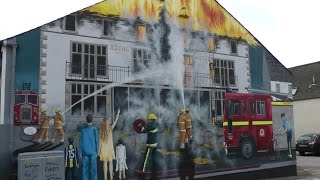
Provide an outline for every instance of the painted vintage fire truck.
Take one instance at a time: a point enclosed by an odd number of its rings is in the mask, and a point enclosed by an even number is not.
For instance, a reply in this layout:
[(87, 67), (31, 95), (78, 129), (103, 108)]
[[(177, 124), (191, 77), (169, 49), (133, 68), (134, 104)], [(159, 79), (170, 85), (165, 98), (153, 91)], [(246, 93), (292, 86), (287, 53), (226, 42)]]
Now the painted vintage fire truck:
[(226, 152), (235, 152), (240, 153), (245, 158), (251, 158), (255, 152), (266, 152), (273, 151), (274, 146), (273, 141), (273, 137), (272, 104), (272, 99), (271, 95), (261, 94), (253, 94), (231, 93), (226, 93), (226, 99), (224, 115), (224, 121), (223, 123)]
[(18, 126), (21, 125), (38, 125), (39, 119), (39, 100), (38, 95), (36, 92), (29, 90), (20, 90), (15, 92), (15, 96), (14, 115), (14, 125)]

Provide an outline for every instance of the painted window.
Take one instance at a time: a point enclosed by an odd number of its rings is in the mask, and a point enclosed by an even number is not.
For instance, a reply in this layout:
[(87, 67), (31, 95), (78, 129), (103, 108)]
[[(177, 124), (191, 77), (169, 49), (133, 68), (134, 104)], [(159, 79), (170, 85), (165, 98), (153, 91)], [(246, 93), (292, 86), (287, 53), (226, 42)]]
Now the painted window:
[(137, 27), (137, 31), (136, 29), (137, 34), (136, 34), (138, 42), (139, 41), (146, 41), (147, 35), (147, 29), (145, 25), (143, 24), (138, 24)]
[(246, 101), (243, 100), (242, 103), (242, 115), (246, 115)]
[(103, 23), (103, 35), (106, 36), (110, 36), (110, 37), (114, 36), (115, 26), (115, 21), (113, 20), (104, 20)]
[(76, 31), (76, 16), (74, 15), (69, 15), (65, 17), (64, 22), (64, 30), (69, 31), (74, 31), (72, 32)]
[(71, 74), (75, 74), (83, 78), (91, 79), (95, 79), (101, 77), (107, 77), (108, 75), (108, 67), (107, 50), (107, 46), (103, 45), (101, 45), (85, 44), (72, 42), (71, 58), (71, 62), (70, 67)]
[(15, 95), (15, 102), (16, 106), (18, 104), (24, 104), (26, 101), (26, 96), (24, 95)]
[[(96, 116), (100, 116), (102, 117), (106, 115), (107, 111), (107, 94), (108, 94), (106, 90), (103, 91), (93, 96), (84, 100), (77, 104), (72, 108), (71, 109), (71, 115), (82, 115), (91, 114)], [(73, 104), (77, 102), (81, 99), (98, 90), (104, 87), (104, 85), (102, 84), (91, 84), (85, 83), (87, 84), (77, 83), (72, 83), (70, 84), (71, 88), (71, 104)]]
[(216, 103), (212, 106), (214, 106), (216, 111), (216, 115), (219, 116), (223, 115), (223, 110), (225, 109), (223, 109), (225, 101), (225, 92), (223, 91), (216, 91), (215, 94), (213, 101), (213, 103)]
[(37, 105), (38, 104), (37, 97), (36, 95), (28, 95), (28, 103), (33, 105)]
[(141, 71), (143, 69), (148, 67), (151, 59), (151, 52), (149, 50), (143, 49), (133, 49), (133, 55), (134, 67), (134, 71), (137, 72)]
[(250, 102), (250, 115), (255, 115), (255, 103), (252, 99)]
[(276, 83), (276, 92), (280, 92), (280, 84), (278, 83)]
[(230, 41), (231, 50), (231, 54), (237, 54), (237, 41), (231, 40), (233, 41)]
[(260, 115), (265, 115), (266, 113), (266, 109), (265, 102), (263, 101), (257, 101), (257, 114)]
[(214, 62), (215, 66), (214, 75), (214, 80), (217, 85), (220, 85), (224, 87), (233, 86), (235, 86), (236, 83), (235, 78), (235, 71), (234, 62), (232, 61), (215, 59)]

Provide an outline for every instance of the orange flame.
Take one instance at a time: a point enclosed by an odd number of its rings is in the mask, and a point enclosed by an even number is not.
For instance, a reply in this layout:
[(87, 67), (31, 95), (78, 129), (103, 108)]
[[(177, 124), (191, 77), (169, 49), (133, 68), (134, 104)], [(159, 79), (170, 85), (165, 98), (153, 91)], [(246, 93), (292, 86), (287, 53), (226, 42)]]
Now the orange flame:
[(135, 18), (139, 17), (148, 22), (157, 22), (160, 17), (159, 15), (163, 8), (165, 8), (168, 16), (175, 22), (179, 24), (183, 27), (188, 27), (196, 31), (205, 31), (222, 36), (226, 36), (232, 38), (239, 38), (246, 41), (249, 45), (256, 45), (258, 44), (255, 38), (237, 21), (214, 0), (167, 0), (163, 1), (157, 0), (105, 0), (102, 2), (84, 9), (83, 11), (95, 14), (99, 16), (119, 16), (125, 18)]

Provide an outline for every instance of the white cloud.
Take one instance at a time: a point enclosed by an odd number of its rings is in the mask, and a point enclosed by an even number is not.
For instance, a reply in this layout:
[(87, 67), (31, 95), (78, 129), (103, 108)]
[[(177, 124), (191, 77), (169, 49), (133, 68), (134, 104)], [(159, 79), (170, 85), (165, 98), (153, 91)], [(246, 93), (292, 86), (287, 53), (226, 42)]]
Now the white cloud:
[(318, 17), (320, 17), (320, 12), (318, 9), (320, 1), (316, 0), (295, 1), (291, 0), (240, 0), (217, 0), (222, 5), (242, 23), (264, 46), (286, 66), (289, 67), (309, 63), (316, 61), (320, 61), (320, 54), (318, 53), (318, 46), (317, 44), (320, 40), (320, 36), (317, 35), (320, 31), (320, 27), (318, 21)]

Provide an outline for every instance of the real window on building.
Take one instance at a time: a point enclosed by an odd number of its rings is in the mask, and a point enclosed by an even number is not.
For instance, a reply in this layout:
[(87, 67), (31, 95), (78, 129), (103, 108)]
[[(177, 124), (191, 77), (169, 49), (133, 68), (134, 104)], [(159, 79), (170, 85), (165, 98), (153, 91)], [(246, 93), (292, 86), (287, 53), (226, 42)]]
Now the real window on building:
[(233, 40), (231, 42), (230, 40), (231, 50), (232, 55), (233, 54), (237, 54), (237, 41)]
[(64, 20), (64, 30), (71, 31), (76, 31), (76, 16), (74, 15), (67, 15)]
[(144, 49), (133, 49), (133, 54), (134, 70), (136, 72), (138, 72), (145, 68), (149, 67), (149, 64), (151, 60), (151, 51)]
[(115, 25), (115, 21), (113, 20), (104, 20), (103, 23), (103, 35), (106, 36), (114, 36)]
[(276, 92), (280, 92), (280, 84), (278, 83), (276, 83)]
[(234, 62), (232, 61), (215, 59), (214, 62), (215, 66), (214, 73), (214, 80), (217, 85), (220, 85), (224, 87), (230, 86), (234, 86), (236, 83), (235, 79), (235, 75)]
[(70, 64), (71, 74), (83, 77), (84, 78), (93, 79), (101, 77), (107, 77), (108, 75), (108, 67), (107, 50), (107, 46), (103, 45), (100, 45), (86, 44), (72, 42), (71, 60)]

